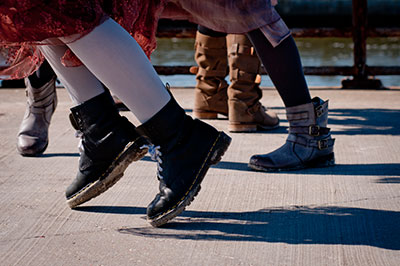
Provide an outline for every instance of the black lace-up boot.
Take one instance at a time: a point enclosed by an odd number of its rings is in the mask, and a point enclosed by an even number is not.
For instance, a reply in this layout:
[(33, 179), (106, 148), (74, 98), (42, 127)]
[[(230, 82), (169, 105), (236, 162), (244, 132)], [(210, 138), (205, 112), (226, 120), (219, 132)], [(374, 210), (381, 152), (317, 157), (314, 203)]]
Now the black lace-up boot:
[(158, 227), (164, 224), (181, 213), (191, 202), (200, 189), (200, 185), (207, 171), (211, 165), (218, 163), (230, 144), (231, 138), (224, 133), (218, 131), (210, 125), (186, 115), (183, 110), (172, 97), (169, 103), (148, 121), (142, 125), (138, 127), (138, 131), (148, 136), (153, 144), (151, 151), (153, 158), (158, 161), (158, 166), (159, 192), (147, 208), (147, 213), (148, 219), (152, 226)]
[(71, 122), (75, 129), (79, 130), (82, 134), (82, 144), (83, 148), (80, 155), (79, 168), (76, 178), (66, 190), (66, 196), (69, 206), (73, 208), (97, 196), (105, 191), (117, 182), (122, 177), (125, 170), (131, 162), (141, 159), (147, 152), (147, 148), (142, 147), (148, 145), (148, 141), (137, 133), (135, 127), (124, 117), (120, 116), (115, 106), (111, 94), (107, 91), (71, 109)]

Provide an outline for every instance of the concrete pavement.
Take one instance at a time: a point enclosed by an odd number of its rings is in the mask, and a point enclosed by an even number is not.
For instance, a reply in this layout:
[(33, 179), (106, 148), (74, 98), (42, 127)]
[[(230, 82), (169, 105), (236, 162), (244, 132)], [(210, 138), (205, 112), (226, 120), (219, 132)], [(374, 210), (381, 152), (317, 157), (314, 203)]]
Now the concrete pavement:
[[(38, 158), (21, 157), (16, 151), (16, 136), (25, 108), (24, 89), (0, 89), (0, 265), (305, 265), (400, 265), (400, 90), (373, 91), (361, 90), (311, 90), (312, 95), (330, 99), (330, 123), (336, 142), (335, 150), (337, 166), (330, 168), (268, 174), (249, 170), (246, 163), (252, 154), (269, 152), (285, 142), (288, 126), (281, 100), (275, 90), (264, 90), (263, 104), (277, 111), (282, 121), (280, 128), (274, 131), (249, 134), (229, 134), (233, 139), (232, 145), (218, 165), (210, 169), (203, 183), (201, 192), (183, 214), (162, 228), (152, 228), (145, 219), (146, 206), (157, 193), (156, 164), (147, 157), (129, 166), (123, 178), (110, 190), (75, 210), (70, 210), (64, 200), (64, 190), (75, 176), (78, 161), (77, 140), (68, 120), (68, 112), (71, 102), (64, 89), (58, 89), (59, 103), (50, 128), (50, 144), (44, 155)], [(193, 102), (192, 89), (172, 89), (173, 94), (190, 115)], [(227, 119), (208, 121), (220, 130), (227, 130)], [(133, 121), (134, 117), (128, 112), (123, 112)]]

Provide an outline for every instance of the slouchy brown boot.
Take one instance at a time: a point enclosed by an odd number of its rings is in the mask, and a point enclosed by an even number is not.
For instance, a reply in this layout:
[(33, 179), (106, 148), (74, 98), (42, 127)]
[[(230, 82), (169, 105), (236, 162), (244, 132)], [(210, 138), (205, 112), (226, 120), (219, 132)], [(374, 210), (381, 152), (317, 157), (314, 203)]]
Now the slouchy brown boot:
[(157, 161), (157, 177), (160, 181), (159, 188), (159, 192), (147, 208), (147, 217), (151, 225), (157, 227), (166, 223), (181, 213), (191, 202), (200, 190), (200, 185), (210, 166), (219, 162), (231, 142), (231, 138), (223, 132), (220, 132), (211, 126), (197, 119), (193, 119), (185, 113), (172, 97), (171, 101), (149, 120), (137, 128), (139, 132), (149, 137), (149, 138), (154, 145), (150, 147), (149, 151), (153, 159)]
[(231, 84), (228, 88), (229, 124), (229, 132), (251, 132), (259, 129), (266, 130), (275, 128), (279, 126), (279, 120), (276, 114), (262, 106), (259, 101), (262, 96), (262, 92), (259, 86), (258, 74), (260, 69), (260, 62), (253, 48), (251, 43), (245, 35), (239, 34), (228, 34), (227, 39), (228, 53), (229, 71)]
[(57, 106), (56, 84), (56, 77), (54, 76), (51, 80), (39, 88), (34, 88), (28, 78), (25, 79), (26, 87), (27, 104), (24, 117), (21, 123), (17, 139), (17, 149), (20, 154), (24, 156), (37, 156), (43, 153), (46, 149), (48, 145), (48, 130), (52, 116)]
[(280, 171), (301, 169), (311, 167), (325, 167), (335, 165), (334, 153), (333, 149), (335, 140), (331, 138), (330, 130), (327, 126), (328, 114), (328, 101), (324, 101), (317, 97), (312, 99), (311, 103), (296, 106), (287, 108), (287, 118), (289, 122), (289, 134), (285, 144), (278, 149), (270, 153), (263, 155), (253, 155), (250, 160), (249, 165), (252, 169), (263, 171)]
[(197, 32), (196, 36), (195, 51), (195, 60), (199, 66), (196, 76), (197, 84), (196, 82), (194, 101), (194, 108), (193, 113), (194, 117), (202, 119), (215, 119), (220, 114), (227, 116), (228, 114), (227, 97), (227, 82), (224, 80), (227, 75), (227, 62), (226, 41), (226, 37), (211, 37)]

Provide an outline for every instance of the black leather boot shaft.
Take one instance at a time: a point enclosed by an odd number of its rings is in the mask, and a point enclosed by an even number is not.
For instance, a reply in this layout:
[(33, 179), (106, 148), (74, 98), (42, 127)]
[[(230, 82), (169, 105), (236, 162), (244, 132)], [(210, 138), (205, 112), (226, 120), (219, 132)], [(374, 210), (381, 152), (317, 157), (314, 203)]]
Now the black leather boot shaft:
[(159, 192), (147, 208), (147, 215), (150, 222), (153, 226), (161, 226), (182, 212), (187, 205), (192, 201), (194, 197), (200, 189), (200, 185), (207, 171), (212, 164), (217, 164), (228, 147), (231, 139), (222, 132), (218, 132), (215, 128), (197, 119), (193, 119), (185, 113), (172, 97), (170, 102), (148, 121), (142, 125), (138, 127), (138, 131), (148, 136), (155, 146), (154, 150), (155, 158), (158, 162), (158, 178), (160, 181)]
[(82, 131), (82, 141), (83, 151), (80, 156), (79, 165), (77, 176), (71, 185), (67, 188), (66, 195), (69, 205), (72, 208), (100, 194), (106, 190), (122, 177), (124, 171), (131, 162), (141, 159), (147, 151), (143, 146), (148, 144), (147, 140), (137, 133), (134, 126), (124, 117), (120, 116), (115, 106), (111, 94), (107, 91), (71, 109), (72, 114), (71, 118), (71, 122), (76, 129)]
[(137, 130), (140, 134), (148, 136), (154, 145), (163, 145), (167, 144), (174, 139), (176, 134), (178, 134), (183, 126), (183, 122), (187, 116), (184, 110), (181, 108), (173, 97), (171, 97), (171, 100), (157, 113), (150, 119), (143, 124), (137, 127)]
[(71, 108), (72, 118), (73, 118), (71, 122), (76, 124), (77, 129), (83, 133), (83, 144), (86, 155), (93, 159), (108, 161), (121, 151), (121, 146), (123, 147), (128, 142), (140, 136), (135, 130), (135, 128), (125, 117), (121, 117), (109, 92), (107, 91), (78, 106)]

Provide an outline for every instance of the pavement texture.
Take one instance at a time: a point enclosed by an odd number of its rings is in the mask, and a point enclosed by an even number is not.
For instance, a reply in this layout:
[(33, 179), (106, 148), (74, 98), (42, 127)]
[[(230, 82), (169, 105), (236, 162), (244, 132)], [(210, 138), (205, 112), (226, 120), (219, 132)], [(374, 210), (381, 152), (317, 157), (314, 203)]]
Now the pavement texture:
[[(16, 137), (25, 107), (25, 95), (23, 89), (0, 89), (0, 265), (308, 265), (400, 265), (400, 90), (359, 90), (313, 89), (310, 94), (330, 100), (329, 124), (336, 139), (335, 153), (337, 166), (329, 168), (304, 170), (293, 172), (265, 173), (252, 171), (246, 166), (251, 155), (270, 152), (284, 143), (288, 126), (282, 102), (275, 90), (265, 89), (262, 103), (278, 112), (281, 119), (281, 127), (273, 131), (248, 134), (230, 133), (232, 144), (220, 163), (210, 169), (202, 185), (202, 190), (185, 212), (162, 228), (152, 228), (145, 219), (146, 207), (158, 191), (158, 182), (156, 178), (156, 165), (149, 156), (129, 166), (123, 178), (113, 187), (102, 195), (73, 210), (66, 205), (64, 190), (75, 177), (78, 163), (78, 141), (67, 119), (71, 102), (65, 90), (58, 89), (59, 103), (50, 127), (50, 143), (44, 155), (38, 158), (21, 157), (16, 150)], [(172, 88), (172, 93), (190, 115), (193, 103), (193, 89)], [(228, 120), (222, 119), (207, 121), (220, 130), (227, 130)], [(136, 121), (131, 112), (123, 112), (132, 122)]]

